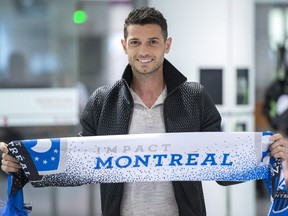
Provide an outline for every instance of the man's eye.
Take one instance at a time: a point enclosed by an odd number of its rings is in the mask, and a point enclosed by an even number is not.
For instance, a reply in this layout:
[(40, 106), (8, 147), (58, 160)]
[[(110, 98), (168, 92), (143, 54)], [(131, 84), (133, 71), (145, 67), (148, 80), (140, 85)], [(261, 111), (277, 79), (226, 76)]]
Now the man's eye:
[(152, 40), (148, 41), (148, 44), (151, 46), (155, 46), (159, 44), (159, 41), (157, 40)]
[(153, 45), (159, 44), (158, 43), (158, 41), (157, 40), (153, 40), (149, 42)]
[(130, 41), (130, 44), (134, 46), (139, 44), (139, 41)]

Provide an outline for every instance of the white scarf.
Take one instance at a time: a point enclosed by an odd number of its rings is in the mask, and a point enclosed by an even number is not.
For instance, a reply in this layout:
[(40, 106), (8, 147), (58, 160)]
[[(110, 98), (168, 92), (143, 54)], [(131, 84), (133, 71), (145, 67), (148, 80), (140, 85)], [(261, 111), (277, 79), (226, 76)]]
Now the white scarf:
[[(209, 180), (218, 181), (244, 181), (262, 179), (268, 180), (267, 186), (271, 188), (275, 172), (271, 174), (269, 151), (271, 133), (251, 132), (196, 132), (192, 133), (164, 133), (129, 135), (78, 137), (14, 141), (8, 144), (8, 148), (11, 154), (16, 157), (21, 164), (26, 177), (35, 187), (50, 186), (76, 186), (86, 184), (114, 182), (153, 181), (205, 181)], [(281, 201), (283, 206), (280, 210), (287, 207), (286, 203)], [(270, 191), (272, 196), (279, 187), (274, 188), (274, 192)]]

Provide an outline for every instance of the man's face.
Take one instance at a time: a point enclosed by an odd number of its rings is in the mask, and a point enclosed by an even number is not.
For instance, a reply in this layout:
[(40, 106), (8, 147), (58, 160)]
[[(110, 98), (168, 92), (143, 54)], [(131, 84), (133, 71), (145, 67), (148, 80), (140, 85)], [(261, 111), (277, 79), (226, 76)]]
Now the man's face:
[(131, 66), (134, 73), (146, 74), (151, 74), (157, 72), (161, 72), (163, 68), (164, 54), (169, 52), (170, 47), (171, 43), (171, 38), (169, 38), (165, 41), (162, 34), (160, 26), (155, 24), (147, 24), (145, 25), (129, 25), (127, 28), (128, 34), (126, 40), (122, 40), (122, 45), (125, 52), (128, 56), (128, 61)]

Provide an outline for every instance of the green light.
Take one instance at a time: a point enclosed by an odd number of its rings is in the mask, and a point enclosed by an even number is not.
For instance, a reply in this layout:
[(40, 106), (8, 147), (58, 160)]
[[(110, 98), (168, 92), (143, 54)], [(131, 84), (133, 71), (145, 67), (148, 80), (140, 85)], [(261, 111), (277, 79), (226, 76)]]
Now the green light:
[(87, 15), (85, 11), (81, 10), (76, 10), (74, 13), (74, 23), (76, 24), (80, 24), (85, 23), (87, 19)]

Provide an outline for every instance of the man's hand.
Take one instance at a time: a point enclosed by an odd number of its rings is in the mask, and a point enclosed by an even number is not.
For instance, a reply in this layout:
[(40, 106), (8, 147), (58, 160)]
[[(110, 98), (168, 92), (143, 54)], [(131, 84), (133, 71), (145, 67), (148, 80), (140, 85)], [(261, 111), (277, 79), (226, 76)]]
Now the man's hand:
[(279, 134), (275, 134), (270, 137), (270, 140), (274, 142), (273, 143), (270, 147), (271, 152), (271, 156), (273, 156), (275, 158), (282, 158), (280, 159), (288, 160), (288, 141), (283, 138), (282, 135), (278, 133)]
[(22, 168), (21, 167), (19, 163), (16, 158), (13, 157), (9, 155), (8, 154), (9, 150), (8, 152), (7, 144), (3, 142), (0, 142), (0, 150), (3, 152), (2, 157), (1, 164), (1, 168), (4, 172), (8, 174), (8, 172), (15, 172), (20, 171), (18, 170)]

